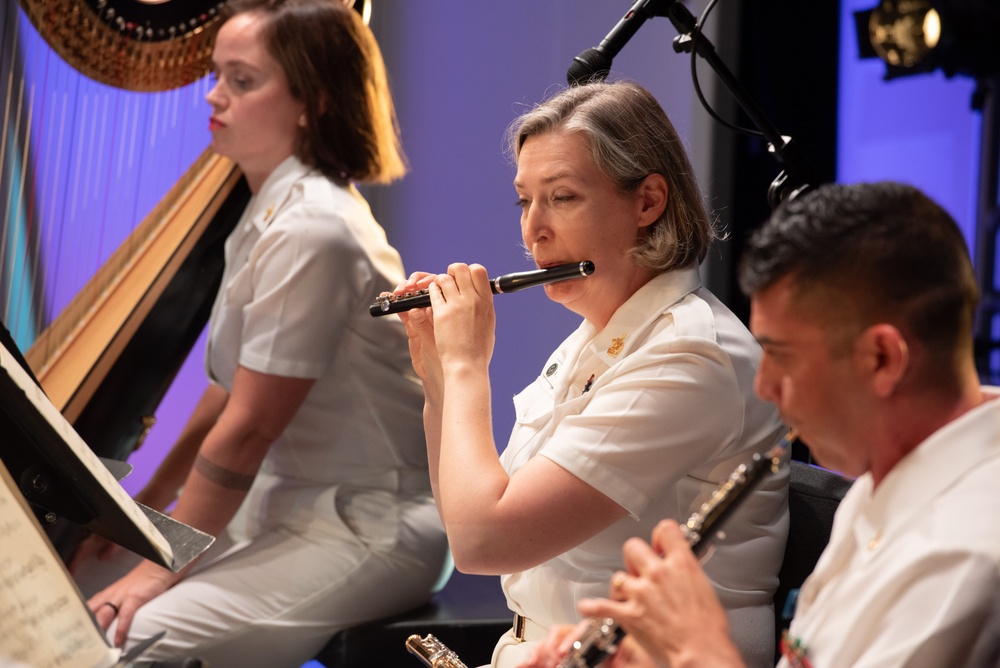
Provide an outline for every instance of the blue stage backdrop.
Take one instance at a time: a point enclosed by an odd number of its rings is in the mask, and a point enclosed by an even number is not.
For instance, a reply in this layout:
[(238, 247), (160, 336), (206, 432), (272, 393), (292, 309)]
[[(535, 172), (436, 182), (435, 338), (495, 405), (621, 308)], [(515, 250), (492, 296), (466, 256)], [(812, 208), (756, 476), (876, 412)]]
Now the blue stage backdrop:
[[(373, 0), (372, 28), (381, 43), (394, 91), (404, 147), (412, 169), (408, 176), (396, 185), (364, 189), (379, 220), (402, 255), (407, 270), (444, 271), (452, 261), (483, 263), (492, 275), (534, 268), (521, 247), (518, 210), (512, 185), (514, 170), (504, 153), (503, 134), (509, 123), (520, 113), (566, 85), (566, 72), (575, 54), (596, 45), (627, 10), (630, 3), (601, 0), (515, 0), (499, 3), (470, 3), (463, 0), (416, 2), (409, 0)], [(577, 324), (580, 318), (547, 300), (540, 288), (497, 298), (497, 343), (491, 368), (495, 431), (498, 449), (504, 448), (513, 420), (512, 396), (532, 381), (550, 352)], [(651, 89), (674, 121), (700, 169), (707, 173), (710, 151), (706, 140), (695, 140), (704, 116), (695, 106), (687, 58), (674, 53), (670, 44), (677, 32), (666, 19), (658, 18), (645, 25), (615, 60), (612, 77), (633, 79)], [(126, 483), (137, 488), (176, 433), (190, 400), (197, 396), (202, 352), (198, 349), (182, 373), (186, 380), (175, 384), (158, 413), (158, 423), (144, 446), (131, 460), (137, 469)]]
[(858, 59), (858, 42), (854, 27), (853, 11), (870, 9), (877, 4), (875, 0), (843, 0), (842, 5), (838, 129), (838, 181), (847, 183), (890, 179), (909, 183), (923, 190), (959, 220), (971, 248), (974, 238), (979, 150), (980, 114), (971, 108), (974, 80), (964, 77), (946, 78), (940, 71), (884, 81), (885, 66), (880, 59)]
[[(493, 275), (532, 268), (522, 250), (512, 181), (514, 170), (503, 150), (504, 129), (519, 113), (562, 87), (573, 56), (597, 43), (631, 6), (631, 0), (560, 0), (471, 3), (464, 0), (373, 0), (373, 30), (381, 43), (395, 94), (404, 144), (412, 170), (402, 182), (365, 191), (409, 270), (443, 271), (453, 261), (483, 263)], [(120, 234), (113, 225), (98, 238), (90, 224), (123, 216), (135, 225), (156, 201), (143, 195), (147, 185), (161, 194), (207, 143), (206, 80), (155, 103), (144, 94), (117, 93), (81, 79), (64, 92), (54, 57), (29, 36), (31, 29), (24, 21), (16, 34), (24, 43), (21, 58), (42, 82), (24, 102), (66, 111), (66, 122), (40, 129), (43, 143), (20, 147), (9, 126), (3, 165), (14, 172), (30, 169), (50, 152), (75, 145), (73, 158), (57, 173), (32, 172), (32, 190), (5, 215), (16, 223), (5, 253), (19, 255), (16, 244), (35, 243), (36, 252), (14, 268), (10, 302), (17, 302), (18, 280), (44, 281), (46, 299), (27, 311), (28, 322), (48, 316), (75, 291), (79, 278), (63, 281), (68, 272), (77, 272), (77, 249), (93, 247), (95, 259), (110, 252)], [(840, 77), (839, 123), (838, 178), (842, 182), (896, 178), (922, 187), (952, 212), (972, 239), (979, 118), (969, 107), (973, 82), (934, 74), (884, 83), (879, 61), (859, 61), (851, 11), (873, 7), (875, 0), (843, 0), (842, 6)], [(687, 56), (674, 53), (671, 43), (677, 32), (666, 19), (658, 18), (646, 24), (615, 59), (612, 78), (631, 78), (652, 90), (676, 124), (707, 193), (724, 177), (712, 164), (714, 124), (695, 101)], [(491, 368), (496, 445), (502, 450), (513, 419), (511, 397), (534, 378), (551, 349), (577, 325), (578, 317), (546, 300), (541, 288), (498, 298), (497, 343)], [(199, 344), (158, 412), (158, 423), (143, 448), (131, 458), (137, 470), (125, 485), (133, 491), (142, 485), (178, 431), (204, 386)], [(16, 231), (57, 198), (68, 200), (70, 216), (61, 229)], [(107, 194), (92, 195), (96, 183), (117, 179), (119, 166), (137, 154), (151, 165), (141, 181), (120, 183)], [(721, 2), (709, 34), (725, 54), (727, 33), (734, 33), (736, 3)], [(148, 145), (134, 147), (118, 141), (123, 124), (148, 124)], [(789, 41), (789, 58), (797, 57), (800, 36), (781, 35)], [(729, 221), (723, 208), (717, 212), (723, 224), (754, 224), (759, 221)], [(119, 214), (122, 196), (132, 193), (127, 213)], [(703, 82), (711, 89), (711, 71), (703, 66)], [(62, 237), (62, 251), (46, 245)], [(705, 2), (686, 3), (697, 14)], [(4, 0), (7, 17), (15, 0)]]

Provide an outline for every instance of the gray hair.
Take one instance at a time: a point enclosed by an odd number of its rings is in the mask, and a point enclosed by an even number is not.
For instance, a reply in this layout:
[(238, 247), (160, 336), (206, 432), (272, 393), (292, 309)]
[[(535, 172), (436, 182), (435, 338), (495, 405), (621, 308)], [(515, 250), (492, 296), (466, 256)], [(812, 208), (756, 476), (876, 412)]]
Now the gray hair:
[(647, 229), (647, 233), (630, 252), (638, 266), (660, 273), (693, 265), (702, 261), (717, 233), (709, 217), (689, 160), (677, 133), (663, 109), (650, 93), (637, 84), (621, 81), (613, 83), (596, 82), (563, 90), (515, 120), (507, 130), (508, 151), (515, 162), (526, 139), (531, 136), (557, 131), (582, 133), (589, 145), (596, 165), (625, 193), (638, 188), (649, 174), (661, 174), (668, 183), (668, 201), (663, 216)]

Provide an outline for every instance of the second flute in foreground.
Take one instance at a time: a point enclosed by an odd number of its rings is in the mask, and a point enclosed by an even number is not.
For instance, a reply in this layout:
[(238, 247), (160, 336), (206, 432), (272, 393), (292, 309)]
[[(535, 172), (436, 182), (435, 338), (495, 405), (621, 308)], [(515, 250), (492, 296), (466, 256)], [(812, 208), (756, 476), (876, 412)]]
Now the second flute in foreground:
[[(746, 494), (764, 475), (778, 472), (785, 454), (798, 437), (793, 429), (783, 437), (780, 442), (765, 453), (756, 453), (750, 462), (737, 467), (730, 475), (680, 528), (695, 555), (701, 555), (707, 545), (705, 538), (717, 531), (725, 518)], [(559, 668), (595, 668), (617, 650), (618, 644), (624, 636), (624, 631), (612, 618), (592, 619), (588, 628), (573, 644), (568, 656), (559, 664)]]
[[(588, 276), (596, 270), (592, 261), (583, 261), (564, 264), (537, 270), (511, 273), (493, 278), (490, 282), (491, 290), (494, 294), (504, 294), (543, 284)], [(370, 314), (374, 317), (430, 306), (430, 297), (427, 289), (398, 296), (391, 295), (379, 296), (369, 308)]]

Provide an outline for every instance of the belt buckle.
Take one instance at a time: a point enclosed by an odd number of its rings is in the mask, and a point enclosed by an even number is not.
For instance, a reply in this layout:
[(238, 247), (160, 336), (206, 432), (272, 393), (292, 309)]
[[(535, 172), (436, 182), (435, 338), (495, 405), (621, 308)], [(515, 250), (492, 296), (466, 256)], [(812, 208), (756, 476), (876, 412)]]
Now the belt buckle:
[(526, 629), (526, 618), (515, 612), (513, 620), (513, 625), (512, 630), (514, 638), (519, 642), (524, 642)]

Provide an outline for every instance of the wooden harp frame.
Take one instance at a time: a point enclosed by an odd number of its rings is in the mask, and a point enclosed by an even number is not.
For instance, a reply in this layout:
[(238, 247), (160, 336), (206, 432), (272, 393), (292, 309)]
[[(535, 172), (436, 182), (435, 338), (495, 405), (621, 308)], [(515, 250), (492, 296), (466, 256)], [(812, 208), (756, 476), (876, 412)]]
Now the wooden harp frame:
[[(153, 414), (205, 324), (222, 270), (222, 244), (250, 196), (238, 170), (232, 162), (206, 150), (69, 304), (37, 338), (25, 356), (47, 395), (88, 444), (101, 456), (122, 459), (141, 444), (153, 421)], [(220, 0), (169, 0), (157, 4), (130, 0), (19, 0), (22, 10), (54, 52), (83, 75), (112, 87), (139, 92), (162, 92), (188, 85), (208, 74), (215, 34), (222, 21)]]
[(91, 279), (76, 298), (39, 337), (26, 354), (26, 358), (52, 402), (71, 423), (79, 418), (113, 365), (155, 305), (218, 213), (239, 179), (240, 173), (229, 160), (206, 152), (131, 235), (127, 243), (119, 248)]

